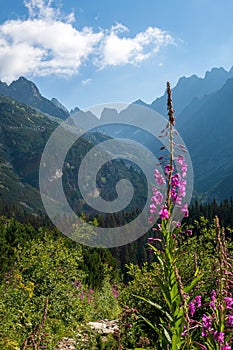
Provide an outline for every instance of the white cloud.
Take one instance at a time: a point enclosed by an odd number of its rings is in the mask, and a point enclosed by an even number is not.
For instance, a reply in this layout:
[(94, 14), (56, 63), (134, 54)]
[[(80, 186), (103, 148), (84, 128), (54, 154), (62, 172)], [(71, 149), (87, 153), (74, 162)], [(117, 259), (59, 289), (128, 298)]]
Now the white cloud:
[[(80, 67), (84, 62), (95, 50), (96, 44), (98, 44), (103, 35), (101, 32), (95, 33), (89, 28), (85, 28), (81, 31), (77, 31), (71, 24), (57, 21), (46, 21), (42, 19), (30, 19), (26, 21), (9, 21), (3, 24), (0, 28), (0, 58), (2, 64), (0, 67), (0, 74), (6, 81), (10, 81), (13, 75), (32, 73), (36, 76), (40, 76), (52, 74), (57, 74), (66, 76), (70, 76), (78, 73)], [(12, 67), (8, 61), (9, 52), (12, 60)], [(17, 74), (17, 66), (22, 67)], [(23, 54), (21, 51), (22, 44), (24, 48)]]
[(29, 14), (29, 18), (34, 18), (53, 19), (57, 18), (62, 15), (61, 14), (61, 3), (60, 6), (56, 4), (56, 8), (52, 6), (53, 2), (53, 0), (24, 0), (24, 4), (27, 9)]
[(61, 6), (54, 8), (52, 0), (25, 0), (25, 5), (28, 9), (29, 15), (28, 19), (24, 20), (10, 20), (5, 22), (0, 25), (0, 79), (9, 82), (21, 75), (27, 75), (42, 76), (54, 74), (66, 76), (71, 76), (78, 73), (82, 65), (89, 61), (102, 68), (106, 66), (113, 66), (125, 64), (137, 64), (154, 54), (156, 54), (161, 47), (173, 43), (173, 39), (171, 35), (155, 27), (149, 27), (143, 32), (138, 33), (134, 38), (130, 38), (128, 28), (123, 25), (118, 23), (109, 30), (100, 30), (96, 32), (90, 27), (85, 27), (81, 30), (77, 30), (72, 23), (76, 20), (73, 12), (65, 16), (61, 13)]
[(169, 44), (173, 44), (174, 40), (170, 34), (155, 27), (148, 27), (145, 32), (141, 32), (137, 34), (134, 38), (126, 37), (120, 37), (118, 32), (127, 31), (129, 29), (119, 24), (112, 28), (108, 36), (103, 40), (100, 64), (103, 67), (107, 65), (118, 65), (131, 63), (132, 64), (137, 64), (153, 55), (157, 53), (161, 47)]
[(92, 81), (92, 79), (91, 78), (87, 78), (89, 79), (82, 80), (82, 84), (85, 85), (87, 85), (91, 83)]

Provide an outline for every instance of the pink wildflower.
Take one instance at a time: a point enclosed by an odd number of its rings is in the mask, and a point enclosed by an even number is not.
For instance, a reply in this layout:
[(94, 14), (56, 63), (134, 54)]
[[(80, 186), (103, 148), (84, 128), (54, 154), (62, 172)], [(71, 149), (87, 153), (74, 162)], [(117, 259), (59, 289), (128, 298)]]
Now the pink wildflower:
[(232, 326), (233, 324), (233, 316), (231, 315), (227, 315), (227, 323), (226, 321), (227, 326)]
[(183, 165), (184, 161), (185, 160), (183, 156), (179, 155), (177, 158), (177, 163), (180, 163), (178, 164)]
[(167, 209), (167, 208), (162, 207), (161, 211), (159, 212), (160, 216), (160, 217), (162, 220), (167, 219), (169, 219), (169, 213)]
[(224, 332), (220, 332), (216, 331), (214, 333), (214, 340), (216, 340), (220, 345), (224, 343), (224, 336), (225, 336)]
[(179, 187), (180, 185), (180, 174), (177, 173), (173, 175), (171, 180), (171, 184), (173, 188), (175, 187)]
[(221, 347), (221, 350), (232, 350), (231, 346), (227, 345), (229, 344), (227, 342), (225, 345)]
[(165, 179), (164, 178), (156, 168), (154, 171), (154, 173), (155, 179), (157, 184), (160, 186), (166, 183)]
[(188, 206), (187, 202), (186, 205), (185, 203), (181, 209), (182, 213), (183, 211), (184, 217), (188, 217), (189, 215)]
[(203, 324), (203, 329), (209, 331), (211, 330), (212, 322), (212, 320), (210, 316), (206, 316), (205, 313), (202, 318)]
[(193, 316), (196, 310), (195, 305), (193, 302), (190, 302), (188, 306), (189, 312), (191, 316)]
[[(169, 164), (168, 164), (164, 166), (166, 176), (167, 175), (168, 175), (170, 171), (170, 169), (171, 169)], [(172, 165), (172, 173), (174, 171), (174, 167)]]
[(224, 300), (226, 304), (226, 308), (228, 309), (232, 309), (233, 303), (233, 298), (231, 297), (225, 297)]

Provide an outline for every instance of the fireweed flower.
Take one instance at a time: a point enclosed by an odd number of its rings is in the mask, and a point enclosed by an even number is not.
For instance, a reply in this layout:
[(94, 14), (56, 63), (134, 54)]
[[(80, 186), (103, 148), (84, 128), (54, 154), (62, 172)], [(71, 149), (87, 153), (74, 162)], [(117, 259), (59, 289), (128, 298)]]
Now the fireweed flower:
[(164, 184), (166, 184), (165, 178), (163, 177), (157, 169), (155, 169), (154, 172), (155, 179), (157, 184), (160, 186)]
[(171, 185), (174, 189), (174, 187), (179, 187), (181, 182), (180, 183), (181, 179), (181, 176), (177, 173), (173, 175), (171, 181)]
[(181, 166), (182, 173), (182, 177), (186, 177), (187, 173), (187, 164), (186, 163)]
[(201, 301), (202, 297), (198, 295), (198, 296), (195, 297), (194, 300), (197, 306), (197, 307), (201, 307)]
[(169, 219), (169, 212), (167, 208), (163, 207), (162, 207), (161, 211), (159, 213), (160, 217), (162, 220), (167, 219)]
[(216, 309), (216, 291), (214, 290), (212, 290), (211, 295), (211, 303), (210, 301), (209, 305), (212, 309), (213, 310), (215, 311)]
[[(153, 223), (153, 215), (159, 213), (161, 220), (169, 219), (170, 215), (171, 207), (168, 208), (162, 192), (158, 190), (154, 185), (152, 188), (153, 195), (151, 198), (151, 202), (149, 211), (151, 215), (148, 219), (149, 223)], [(170, 203), (172, 206), (177, 205), (181, 206), (182, 202), (182, 198), (186, 197), (186, 187), (187, 181), (183, 179), (179, 173), (174, 173), (176, 174), (172, 174), (170, 182), (171, 182), (170, 186), (169, 195)], [(160, 173), (156, 168), (154, 174), (155, 178), (155, 182), (160, 186), (166, 184), (166, 180)], [(189, 214), (188, 208), (188, 204), (184, 204), (181, 208), (181, 212), (183, 213), (186, 218)], [(170, 169), (170, 165), (165, 165), (164, 167), (166, 176), (168, 176)], [(184, 158), (179, 158), (182, 159)]]
[(188, 205), (189, 204), (184, 204), (182, 208), (181, 209), (182, 213), (183, 211), (184, 217), (188, 217), (189, 216)]
[(198, 309), (201, 305), (201, 295), (200, 297), (199, 295), (195, 297), (188, 305), (188, 309), (191, 317), (193, 317), (197, 307)]
[(228, 326), (232, 326), (233, 324), (233, 316), (231, 315), (227, 315), (227, 319), (226, 324)]
[(185, 162), (185, 160), (183, 156), (179, 155), (177, 158), (177, 163), (181, 165), (183, 165)]
[(155, 188), (153, 188), (153, 195), (151, 199), (152, 201), (155, 205), (159, 205), (163, 203), (163, 198), (164, 200), (163, 194)]
[(214, 340), (216, 340), (220, 345), (224, 343), (224, 338), (225, 334), (226, 333), (222, 332), (215, 331), (214, 334)]
[(189, 312), (191, 316), (193, 316), (196, 310), (195, 304), (192, 302), (190, 302), (188, 306)]
[(231, 297), (225, 297), (224, 299), (226, 306), (227, 309), (232, 309), (233, 307), (233, 298)]
[(117, 299), (119, 297), (120, 293), (117, 289), (117, 285), (113, 285), (112, 288), (112, 295), (115, 296), (113, 297)]
[(202, 318), (202, 324), (203, 330), (210, 331), (211, 331), (212, 324), (212, 320), (211, 316), (207, 316), (204, 314)]
[[(164, 166), (165, 174), (168, 175), (170, 171), (171, 168), (169, 164), (168, 164)], [(174, 167), (172, 167), (172, 173), (174, 171)]]
[(231, 346), (227, 345), (229, 344), (227, 342), (225, 345), (221, 347), (221, 350), (232, 350)]
[(155, 214), (157, 210), (156, 211), (156, 206), (153, 202), (150, 206), (150, 212), (151, 214)]

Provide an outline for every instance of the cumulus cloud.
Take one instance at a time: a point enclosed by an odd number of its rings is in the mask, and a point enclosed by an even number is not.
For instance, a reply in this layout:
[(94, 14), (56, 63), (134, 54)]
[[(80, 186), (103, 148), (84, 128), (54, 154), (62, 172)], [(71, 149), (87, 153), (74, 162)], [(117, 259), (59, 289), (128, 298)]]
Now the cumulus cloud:
[(137, 64), (153, 55), (157, 53), (161, 47), (169, 44), (173, 44), (174, 40), (172, 36), (166, 32), (159, 29), (155, 27), (149, 27), (143, 32), (138, 33), (134, 38), (126, 37), (120, 37), (120, 32), (128, 32), (128, 28), (119, 24), (115, 25), (117, 26), (112, 27), (110, 33), (103, 39), (102, 46), (101, 54), (99, 62), (102, 67), (109, 65), (113, 65), (113, 66), (125, 64)]
[(149, 27), (143, 32), (138, 33), (135, 37), (130, 38), (128, 28), (119, 23), (107, 30), (100, 29), (97, 33), (91, 27), (85, 27), (79, 30), (74, 27), (75, 17), (73, 11), (67, 15), (63, 15), (60, 7), (53, 7), (53, 0), (25, 0), (25, 5), (28, 10), (28, 18), (23, 20), (10, 20), (5, 22), (0, 25), (0, 79), (9, 82), (21, 75), (44, 76), (54, 74), (65, 76), (71, 76), (79, 73), (80, 69), (85, 62), (91, 62), (101, 68), (126, 64), (137, 64), (158, 52), (161, 47), (174, 43), (172, 36), (166, 32), (154, 27)]

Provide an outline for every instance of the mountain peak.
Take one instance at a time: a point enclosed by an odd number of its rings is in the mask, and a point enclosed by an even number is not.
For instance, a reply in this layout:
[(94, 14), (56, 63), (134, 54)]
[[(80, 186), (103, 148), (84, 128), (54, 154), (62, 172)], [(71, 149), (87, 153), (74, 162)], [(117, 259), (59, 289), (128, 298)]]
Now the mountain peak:
[[(176, 85), (173, 89), (173, 95), (175, 103), (174, 107), (177, 115), (181, 113), (192, 101), (195, 97), (200, 98), (211, 93), (218, 91), (224, 85), (227, 80), (233, 77), (233, 67), (230, 71), (226, 71), (223, 67), (215, 67), (206, 73), (203, 79), (194, 74), (188, 77), (181, 77)], [(152, 102), (151, 108), (166, 116), (166, 92), (164, 95)]]
[(225, 79), (225, 77), (227, 77), (232, 74), (231, 71), (227, 72), (223, 67), (215, 67), (208, 71), (206, 72), (204, 78), (206, 80), (211, 80), (221, 79)]
[(60, 104), (60, 102), (55, 99), (51, 101), (46, 98), (42, 96), (37, 86), (31, 81), (22, 76), (16, 80), (12, 82), (9, 86), (7, 84), (0, 82), (0, 93), (1, 95), (10, 97), (14, 99), (19, 102), (24, 103), (30, 106), (39, 110), (44, 113), (63, 119), (66, 119), (69, 115), (69, 113), (65, 107)]
[[(41, 95), (38, 88), (37, 87), (33, 82), (28, 80), (24, 77), (19, 77), (18, 79), (12, 82), (9, 86), (9, 88), (15, 90), (18, 96), (19, 92), (21, 95), (27, 94), (28, 98), (30, 96), (31, 100), (33, 98), (41, 98)], [(22, 100), (21, 102), (23, 102)]]
[(150, 105), (143, 101), (144, 100), (138, 99), (132, 103), (135, 104), (146, 107), (150, 107)]

